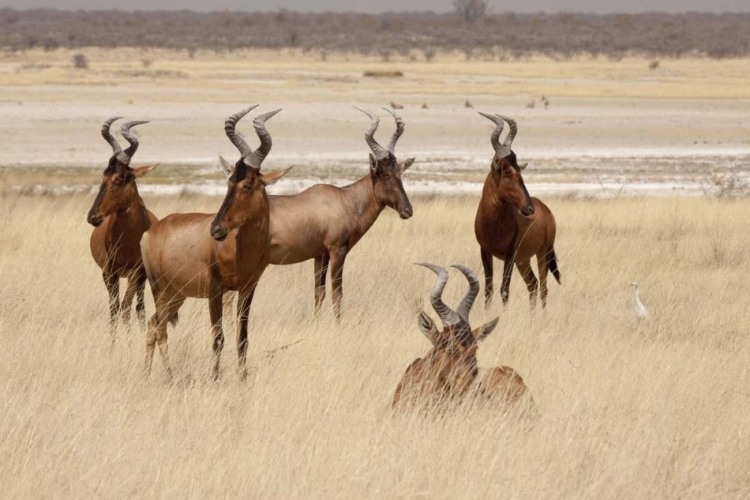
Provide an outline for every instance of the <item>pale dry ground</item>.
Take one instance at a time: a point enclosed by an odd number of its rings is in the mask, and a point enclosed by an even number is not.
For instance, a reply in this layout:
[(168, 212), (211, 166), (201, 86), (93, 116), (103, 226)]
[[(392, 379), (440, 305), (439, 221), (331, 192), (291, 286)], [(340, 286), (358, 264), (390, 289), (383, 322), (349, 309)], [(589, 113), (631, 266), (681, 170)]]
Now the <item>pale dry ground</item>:
[[(389, 210), (353, 252), (346, 264), (344, 322), (336, 326), (327, 300), (322, 320), (312, 323), (312, 264), (269, 269), (260, 286), (251, 316), (250, 376), (246, 384), (238, 382), (233, 336), (229, 330), (220, 383), (211, 382), (207, 305), (189, 300), (169, 338), (177, 382), (167, 385), (159, 359), (149, 381), (141, 376), (144, 334), (121, 330), (114, 348), (109, 344), (105, 287), (88, 252), (89, 226), (84, 223), (91, 198), (0, 198), (0, 401), (0, 483), (7, 498), (60, 497), (445, 498), (747, 498), (750, 493), (750, 414), (748, 274), (750, 270), (750, 205), (747, 200), (625, 199), (597, 202), (546, 200), (559, 221), (557, 249), (564, 285), (551, 284), (549, 309), (530, 315), (525, 289), (516, 273), (510, 303), (496, 332), (479, 348), (480, 365), (513, 365), (525, 378), (539, 406), (540, 419), (527, 425), (500, 411), (464, 410), (438, 420), (390, 412), (392, 392), (409, 362), (429, 349), (418, 330), (413, 308), (426, 298), (434, 277), (411, 262), (464, 263), (480, 271), (479, 256), (472, 229), (476, 198), (414, 199), (416, 216), (404, 222)], [(220, 198), (147, 198), (148, 206), (161, 216), (176, 210), (216, 210)], [(634, 320), (630, 282), (638, 279), (653, 320), (643, 324)], [(452, 304), (466, 291), (465, 280), (453, 271), (446, 294)], [(489, 313), (476, 306), (472, 317), (475, 325), (502, 312), (499, 303)], [(269, 359), (262, 353), (301, 339), (299, 343)]]
[[(299, 165), (302, 160), (324, 160), (314, 168), (330, 168), (324, 161), (333, 158), (367, 158), (361, 136), (368, 122), (351, 105), (377, 109), (394, 101), (403, 105), (407, 130), (399, 144), (399, 152), (423, 159), (464, 158), (488, 154), (491, 124), (474, 113), (478, 108), (516, 117), (522, 129), (515, 144), (520, 156), (533, 159), (564, 158), (563, 165), (553, 164), (550, 168), (574, 170), (581, 154), (610, 156), (669, 155), (675, 151), (707, 155), (749, 153), (750, 111), (750, 60), (715, 60), (695, 58), (662, 61), (659, 70), (648, 70), (649, 60), (638, 57), (615, 61), (582, 57), (560, 62), (541, 57), (507, 62), (468, 60), (457, 54), (439, 54), (432, 63), (400, 57), (387, 63), (377, 58), (333, 53), (323, 62), (319, 53), (303, 54), (299, 51), (241, 51), (219, 54), (201, 51), (191, 60), (184, 51), (81, 49), (91, 62), (88, 70), (72, 69), (72, 51), (0, 53), (0, 166), (102, 166), (109, 150), (98, 134), (101, 121), (116, 114), (153, 121), (137, 130), (143, 140), (138, 161), (207, 166), (221, 153), (233, 151), (221, 130), (225, 117), (251, 103), (261, 102), (266, 110), (283, 106), (284, 112), (270, 124), (275, 141), (274, 158)], [(403, 70), (404, 78), (364, 78), (365, 70)], [(22, 182), (13, 178), (26, 172), (3, 173), (3, 184)], [(543, 109), (539, 99), (543, 93), (552, 101), (549, 110)], [(389, 134), (393, 123), (384, 119), (381, 134)], [(476, 108), (463, 108), (467, 98)], [(536, 109), (524, 108), (534, 98)]]

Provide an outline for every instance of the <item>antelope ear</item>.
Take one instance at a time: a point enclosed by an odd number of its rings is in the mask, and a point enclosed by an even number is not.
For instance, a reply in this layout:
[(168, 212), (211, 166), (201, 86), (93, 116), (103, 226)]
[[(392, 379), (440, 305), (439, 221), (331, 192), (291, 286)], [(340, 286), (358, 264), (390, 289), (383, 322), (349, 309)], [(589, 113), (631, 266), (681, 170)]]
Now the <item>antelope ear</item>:
[(524, 164), (519, 164), (519, 168), (522, 172), (528, 165), (528, 163), (522, 163)]
[(235, 166), (231, 164), (220, 155), (219, 154), (220, 165), (222, 170), (225, 174), (228, 178), (229, 177), (233, 174), (235, 167)]
[(137, 167), (132, 169), (132, 174), (133, 174), (135, 178), (140, 178), (144, 176), (150, 172), (152, 170), (158, 167), (159, 163), (154, 165)]
[(377, 160), (373, 154), (369, 152), (370, 170), (372, 174), (376, 173), (378, 166)]
[(260, 180), (265, 186), (271, 185), (275, 183), (290, 171), (294, 167), (292, 166), (284, 170), (275, 171), (264, 174), (260, 173)]
[(437, 346), (439, 342), (439, 332), (433, 320), (424, 311), (420, 311), (418, 318), (418, 322), (420, 330), (425, 336), (431, 342), (433, 346)]
[(472, 333), (477, 343), (485, 339), (496, 327), (499, 321), (499, 316), (493, 320), (483, 325), (472, 331)]
[(399, 165), (400, 171), (403, 173), (409, 169), (415, 161), (415, 158), (410, 158), (400, 164)]

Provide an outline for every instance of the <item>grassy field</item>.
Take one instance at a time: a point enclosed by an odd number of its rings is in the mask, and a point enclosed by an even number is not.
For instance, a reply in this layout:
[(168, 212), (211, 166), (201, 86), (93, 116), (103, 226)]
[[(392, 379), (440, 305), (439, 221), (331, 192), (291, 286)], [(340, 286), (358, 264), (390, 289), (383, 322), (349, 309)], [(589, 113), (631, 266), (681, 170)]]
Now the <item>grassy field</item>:
[[(750, 202), (670, 198), (600, 201), (546, 200), (558, 220), (557, 252), (564, 285), (551, 284), (549, 309), (530, 314), (523, 280), (515, 274), (508, 310), (496, 303), (488, 313), (476, 306), (472, 318), (475, 324), (500, 314), (500, 326), (479, 349), (480, 366), (510, 365), (522, 374), (539, 406), (540, 419), (528, 426), (496, 410), (463, 411), (434, 420), (411, 414), (393, 414), (388, 406), (396, 384), (410, 361), (427, 352), (429, 344), (418, 331), (414, 311), (426, 298), (434, 276), (411, 263), (420, 259), (444, 265), (459, 261), (480, 272), (479, 255), (472, 228), (477, 198), (415, 199), (415, 216), (407, 222), (387, 211), (347, 260), (343, 323), (334, 323), (328, 300), (321, 320), (312, 322), (312, 264), (270, 268), (262, 280), (251, 315), (250, 378), (239, 383), (231, 333), (224, 352), (221, 381), (211, 382), (207, 303), (189, 300), (169, 338), (176, 383), (167, 385), (159, 360), (148, 381), (141, 374), (145, 342), (143, 332), (121, 330), (114, 346), (109, 343), (105, 287), (87, 248), (91, 228), (84, 222), (91, 198), (40, 198), (4, 196), (0, 202), (0, 388), (0, 480), (6, 497), (74, 497), (431, 498), (747, 498), (750, 493), (750, 377), (750, 311), (747, 307), (750, 233)], [(145, 200), (159, 217), (175, 211), (216, 211), (219, 198), (165, 197)], [(653, 320), (639, 323), (634, 317), (630, 281), (638, 280)], [(451, 304), (465, 292), (465, 279), (453, 271), (446, 295)], [(298, 344), (271, 355), (266, 352), (300, 340)]]

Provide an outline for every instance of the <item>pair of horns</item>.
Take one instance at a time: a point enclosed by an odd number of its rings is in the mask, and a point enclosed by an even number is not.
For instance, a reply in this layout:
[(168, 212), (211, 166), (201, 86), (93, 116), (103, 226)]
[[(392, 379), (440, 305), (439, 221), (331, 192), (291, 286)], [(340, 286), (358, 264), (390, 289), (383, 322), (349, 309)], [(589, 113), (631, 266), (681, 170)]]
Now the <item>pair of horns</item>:
[[(497, 155), (502, 158), (511, 154), (511, 147), (512, 143), (515, 138), (518, 131), (518, 124), (511, 118), (497, 114), (494, 115), (482, 112), (477, 112), (482, 116), (488, 119), (494, 123), (496, 127), (491, 136), (491, 143)], [(509, 132), (504, 142), (500, 142), (500, 136), (504, 128), (505, 122), (509, 123)]]
[(394, 117), (396, 124), (396, 130), (388, 144), (387, 148), (383, 148), (374, 138), (374, 134), (378, 127), (380, 122), (379, 116), (367, 110), (355, 106), (355, 108), (368, 116), (371, 120), (371, 125), (365, 134), (365, 139), (368, 145), (375, 156), (379, 160), (386, 158), (389, 154), (394, 154), (395, 147), (398, 141), (405, 129), (405, 125), (402, 119), (392, 111), (386, 108), (382, 108)]
[(450, 267), (457, 269), (464, 274), (469, 284), (469, 290), (460, 303), (457, 310), (453, 310), (444, 303), (442, 299), (442, 294), (448, 280), (448, 271), (441, 267), (433, 264), (425, 263), (415, 263), (431, 270), (438, 276), (437, 280), (430, 293), (430, 297), (431, 305), (445, 326), (464, 326), (469, 328), (469, 314), (475, 300), (479, 293), (480, 287), (479, 281), (475, 273), (465, 266), (454, 264)]
[(101, 128), (101, 136), (109, 143), (112, 148), (114, 156), (121, 162), (128, 166), (139, 145), (137, 137), (130, 132), (131, 128), (138, 125), (149, 123), (148, 121), (133, 121), (123, 124), (121, 128), (121, 133), (125, 139), (129, 142), (130, 146), (123, 151), (120, 145), (110, 132), (111, 125), (123, 117), (115, 116), (105, 121)]
[(266, 121), (281, 111), (281, 108), (258, 116), (254, 119), (253, 124), (257, 135), (260, 140), (260, 146), (254, 151), (240, 135), (235, 130), (237, 122), (251, 111), (260, 106), (256, 104), (234, 114), (226, 119), (224, 128), (226, 135), (239, 151), (242, 159), (245, 165), (252, 168), (260, 169), (262, 163), (272, 149), (272, 139), (265, 126)]

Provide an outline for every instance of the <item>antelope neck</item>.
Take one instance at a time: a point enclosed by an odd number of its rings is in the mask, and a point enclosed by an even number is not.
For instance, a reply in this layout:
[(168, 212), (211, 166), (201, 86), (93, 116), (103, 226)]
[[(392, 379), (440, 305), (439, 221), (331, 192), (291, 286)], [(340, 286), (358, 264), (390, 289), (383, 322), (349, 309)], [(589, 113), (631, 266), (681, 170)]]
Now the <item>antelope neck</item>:
[(343, 188), (346, 202), (353, 210), (353, 215), (355, 215), (361, 226), (368, 228), (373, 224), (385, 207), (376, 198), (370, 174), (351, 184)]

